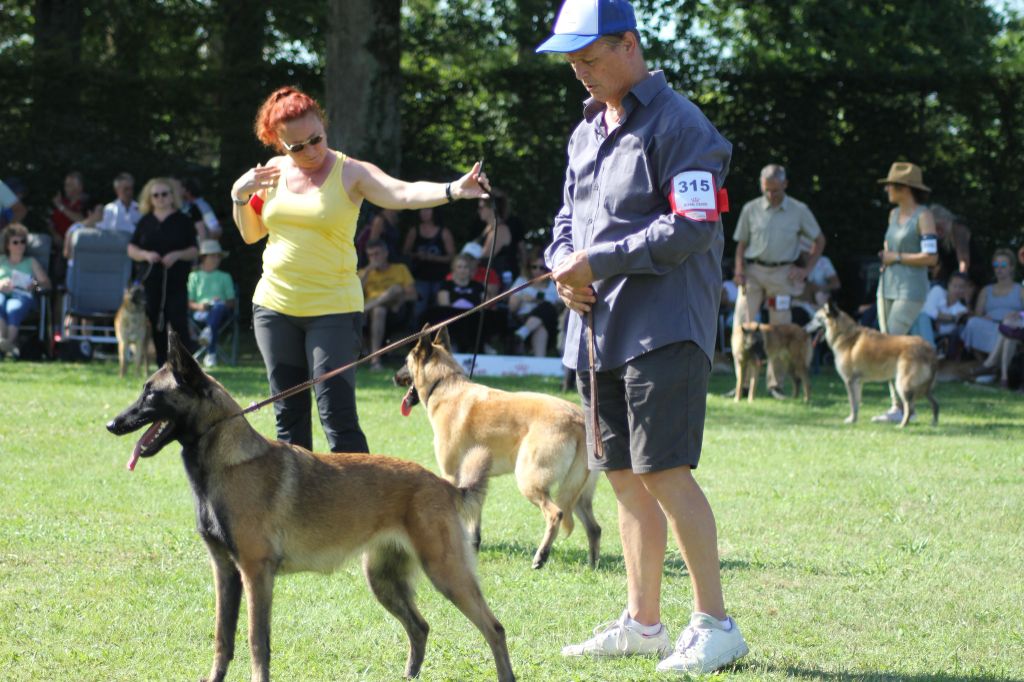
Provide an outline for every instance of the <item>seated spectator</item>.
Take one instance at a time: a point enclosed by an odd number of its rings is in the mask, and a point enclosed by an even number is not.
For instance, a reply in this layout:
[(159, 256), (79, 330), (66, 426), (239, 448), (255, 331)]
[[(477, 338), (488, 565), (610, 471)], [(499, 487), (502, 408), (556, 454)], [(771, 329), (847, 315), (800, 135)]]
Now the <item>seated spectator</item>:
[(938, 250), (938, 262), (930, 268), (929, 275), (931, 282), (946, 284), (953, 273), (958, 272), (968, 275), (972, 280), (981, 282), (988, 281), (992, 274), (981, 255), (976, 241), (972, 240), (970, 231), (963, 218), (954, 214), (943, 205), (933, 204), (930, 207), (934, 217)]
[(389, 261), (394, 261), (401, 255), (400, 231), (398, 227), (398, 211), (393, 209), (380, 209), (358, 233), (355, 239), (355, 244), (359, 267), (365, 267), (368, 262), (368, 255), (366, 251), (370, 242), (379, 241), (384, 241), (388, 250)]
[(455, 249), (453, 236), (449, 229), (434, 222), (434, 208), (424, 208), (419, 210), (419, 224), (407, 233), (402, 254), (409, 260), (418, 295), (415, 310), (415, 316), (417, 320), (421, 319), (427, 308), (432, 305), (438, 292), (446, 278)]
[[(509, 299), (510, 320), (513, 326), (519, 327), (514, 332), (519, 344), (524, 345), (529, 342), (532, 353), (535, 357), (543, 357), (547, 355), (548, 341), (556, 337), (561, 300), (558, 296), (555, 282), (549, 278), (537, 282), (514, 294)], [(512, 288), (517, 287), (549, 271), (546, 266), (542, 253), (536, 252), (528, 259), (529, 269), (524, 271), (513, 283)]]
[[(803, 325), (808, 323), (820, 307), (835, 296), (841, 287), (837, 271), (828, 256), (821, 255), (807, 276), (803, 291), (792, 300), (793, 310), (793, 323)], [(801, 254), (802, 259), (806, 254)]]
[(141, 217), (138, 203), (134, 199), (134, 178), (130, 173), (122, 172), (116, 176), (113, 182), (113, 186), (116, 196), (114, 200), (104, 206), (102, 220), (98, 227), (104, 230), (113, 230), (129, 234), (134, 234), (135, 228)]
[(89, 196), (85, 193), (82, 174), (76, 170), (66, 174), (63, 185), (63, 189), (54, 196), (52, 201), (53, 207), (50, 218), (50, 231), (56, 246), (61, 245), (69, 228), (75, 223), (83, 220)]
[(27, 212), (27, 208), (23, 202), (25, 190), (23, 185), (17, 178), (9, 178), (6, 182), (0, 181), (0, 229), (11, 223), (21, 223)]
[(955, 272), (950, 276), (948, 288), (937, 284), (932, 286), (926, 298), (922, 313), (928, 320), (928, 324), (922, 328), (922, 332), (921, 336), (932, 343), (939, 351), (941, 357), (959, 358), (958, 343), (963, 321), (970, 312), (965, 302), (968, 291), (969, 280), (965, 273)]
[(74, 263), (74, 249), (77, 239), (77, 234), (80, 229), (87, 228), (103, 229), (103, 220), (106, 210), (103, 204), (96, 202), (86, 209), (83, 220), (75, 223), (69, 228), (65, 236), (62, 253), (63, 257), (67, 262), (67, 273), (66, 278), (69, 283), (72, 278), (71, 274)]
[[(416, 299), (416, 289), (412, 275), (407, 266), (401, 263), (388, 263), (388, 244), (383, 240), (370, 241), (365, 247), (369, 265), (358, 272), (362, 283), (364, 296), (364, 309), (370, 336), (370, 353), (376, 352), (382, 347), (386, 332), (407, 326), (411, 317), (411, 308)], [(380, 358), (375, 358), (371, 363), (371, 369), (382, 369)]]
[(222, 229), (215, 213), (209, 203), (203, 198), (200, 183), (194, 178), (187, 178), (182, 182), (183, 196), (183, 205), (182, 210), (192, 217), (195, 222), (203, 222), (202, 232), (197, 225), (197, 233), (201, 235), (205, 234), (205, 239), (218, 240), (222, 234)]
[(1009, 388), (1011, 363), (1019, 348), (1020, 342), (1024, 340), (1024, 312), (1018, 312), (1007, 316), (998, 327), (999, 336), (992, 351), (980, 367), (975, 372), (977, 382), (987, 383), (990, 376), (993, 381), (998, 371), (1000, 385), (1004, 388)]
[(236, 295), (234, 283), (227, 273), (219, 269), (221, 261), (227, 255), (216, 240), (204, 240), (199, 246), (200, 267), (189, 274), (187, 285), (190, 315), (201, 328), (199, 343), (207, 348), (203, 363), (207, 367), (217, 366), (217, 351), (218, 333), (223, 324), (231, 319), (236, 306)]
[[(478, 216), (485, 224), (484, 230), (475, 241), (481, 245), (481, 259), (489, 258), (493, 247), (492, 270), (497, 271), (504, 288), (508, 288), (516, 273), (520, 271), (516, 236), (508, 223), (509, 205), (508, 197), (500, 190), (492, 189), (491, 198), (478, 200)], [(497, 243), (491, 244), (494, 239)]]
[(962, 339), (965, 347), (970, 350), (980, 359), (986, 359), (994, 350), (999, 339), (998, 324), (1010, 321), (1024, 308), (1024, 288), (1015, 279), (1014, 265), (1015, 255), (1010, 249), (1002, 248), (995, 251), (992, 258), (992, 266), (995, 272), (995, 282), (985, 287), (979, 295), (973, 316), (969, 318), (963, 331)]
[(497, 295), (501, 290), (501, 281), (493, 266), (487, 275), (486, 263), (481, 258), (483, 254), (483, 248), (477, 242), (467, 242), (460, 252), (472, 258), (471, 270), (473, 280), (483, 284), (486, 276), (487, 280), (486, 287), (487, 298), (490, 299)]
[[(442, 283), (436, 297), (436, 305), (428, 309), (424, 316), (424, 322), (431, 325), (441, 322), (483, 303), (484, 286), (471, 278), (476, 266), (476, 260), (468, 254), (461, 253), (453, 257), (450, 276)], [(474, 315), (457, 321), (448, 326), (449, 337), (456, 352), (470, 353), (474, 352), (480, 321), (478, 317)], [(480, 312), (484, 315), (481, 337), (488, 340), (505, 328), (499, 321), (500, 311), (486, 309)]]
[(50, 283), (46, 273), (40, 264), (32, 257), (26, 255), (29, 230), (19, 223), (12, 223), (3, 229), (3, 254), (0, 258), (0, 356), (9, 354), (16, 358), (20, 356), (17, 340), (20, 325), (28, 315), (36, 309), (36, 303), (33, 294), (35, 287), (48, 288)]

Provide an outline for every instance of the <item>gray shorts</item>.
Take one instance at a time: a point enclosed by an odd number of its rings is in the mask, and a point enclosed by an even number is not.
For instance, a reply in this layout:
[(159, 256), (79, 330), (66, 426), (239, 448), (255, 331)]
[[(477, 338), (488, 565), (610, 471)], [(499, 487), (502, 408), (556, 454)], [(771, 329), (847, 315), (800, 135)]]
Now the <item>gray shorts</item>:
[(581, 368), (577, 377), (577, 384), (586, 414), (589, 467), (594, 470), (615, 470), (630, 469), (638, 475), (682, 466), (697, 467), (700, 456), (706, 411), (706, 399), (710, 368), (708, 358), (696, 344), (688, 341), (670, 344), (644, 354), (615, 369), (597, 373), (598, 408), (604, 459), (594, 458), (590, 404), (589, 371)]

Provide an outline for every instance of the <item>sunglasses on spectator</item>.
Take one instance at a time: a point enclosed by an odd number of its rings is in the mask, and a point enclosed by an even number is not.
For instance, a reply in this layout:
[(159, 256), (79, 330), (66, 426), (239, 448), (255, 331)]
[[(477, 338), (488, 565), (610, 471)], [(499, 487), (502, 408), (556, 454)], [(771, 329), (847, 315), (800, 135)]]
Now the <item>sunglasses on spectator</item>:
[(17, 239), (13, 239), (9, 240), (9, 244), (14, 245), (22, 245), (26, 244), (26, 240), (22, 238), (15, 238)]
[(540, 263), (541, 264), (532, 264), (531, 267), (532, 270), (541, 270), (545, 269), (546, 266), (544, 264)]
[(996, 261), (992, 263), (992, 267), (995, 268), (1007, 268), (1011, 267), (1009, 262), (997, 261)]
[(282, 145), (289, 153), (297, 153), (302, 151), (307, 145), (312, 146), (320, 144), (323, 140), (323, 134), (315, 134), (304, 142), (302, 142), (291, 145), (283, 140), (280, 141)]
[(150, 195), (154, 198), (162, 198), (170, 196), (170, 192), (168, 191), (164, 191), (160, 192), (154, 192)]

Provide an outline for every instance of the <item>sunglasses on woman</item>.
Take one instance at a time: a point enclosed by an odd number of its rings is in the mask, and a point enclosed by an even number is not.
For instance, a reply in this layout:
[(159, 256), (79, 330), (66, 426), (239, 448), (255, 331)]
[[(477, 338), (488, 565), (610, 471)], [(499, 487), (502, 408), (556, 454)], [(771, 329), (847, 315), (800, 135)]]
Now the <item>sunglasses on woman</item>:
[(22, 238), (15, 238), (17, 239), (12, 239), (7, 242), (11, 245), (24, 245), (26, 244), (26, 240)]
[(170, 192), (168, 191), (164, 191), (160, 192), (154, 192), (150, 195), (154, 198), (162, 198), (170, 196)]
[(316, 134), (305, 141), (291, 145), (283, 140), (280, 141), (282, 145), (289, 153), (297, 153), (302, 151), (307, 145), (311, 146), (315, 146), (321, 143), (323, 139), (323, 134)]

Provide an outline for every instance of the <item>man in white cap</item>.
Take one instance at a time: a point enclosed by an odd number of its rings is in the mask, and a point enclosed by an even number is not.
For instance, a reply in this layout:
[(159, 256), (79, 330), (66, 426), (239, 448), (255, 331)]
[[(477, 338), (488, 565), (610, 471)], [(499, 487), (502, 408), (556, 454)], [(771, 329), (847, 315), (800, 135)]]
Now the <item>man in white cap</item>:
[[(560, 11), (553, 34), (537, 51), (563, 53), (590, 96), (584, 106), (584, 119), (570, 137), (563, 207), (555, 219), (553, 242), (545, 254), (562, 299), (572, 311), (562, 362), (578, 373), (578, 387), (585, 408), (591, 409), (583, 315), (593, 312), (598, 413), (604, 456), (591, 455), (590, 467), (605, 471), (616, 495), (627, 578), (627, 605), (620, 618), (587, 641), (563, 648), (565, 656), (668, 655), (656, 666), (659, 672), (689, 673), (708, 672), (730, 664), (748, 652), (737, 624), (726, 614), (722, 592), (714, 513), (691, 472), (699, 462), (721, 284), (723, 186), (732, 148), (694, 104), (669, 88), (662, 71), (649, 71), (643, 58), (632, 7), (624, 0), (567, 0)], [(669, 527), (682, 550), (694, 591), (695, 611), (673, 648), (660, 614), (660, 590)], [(587, 419), (588, 441), (594, 443), (591, 419)]]

